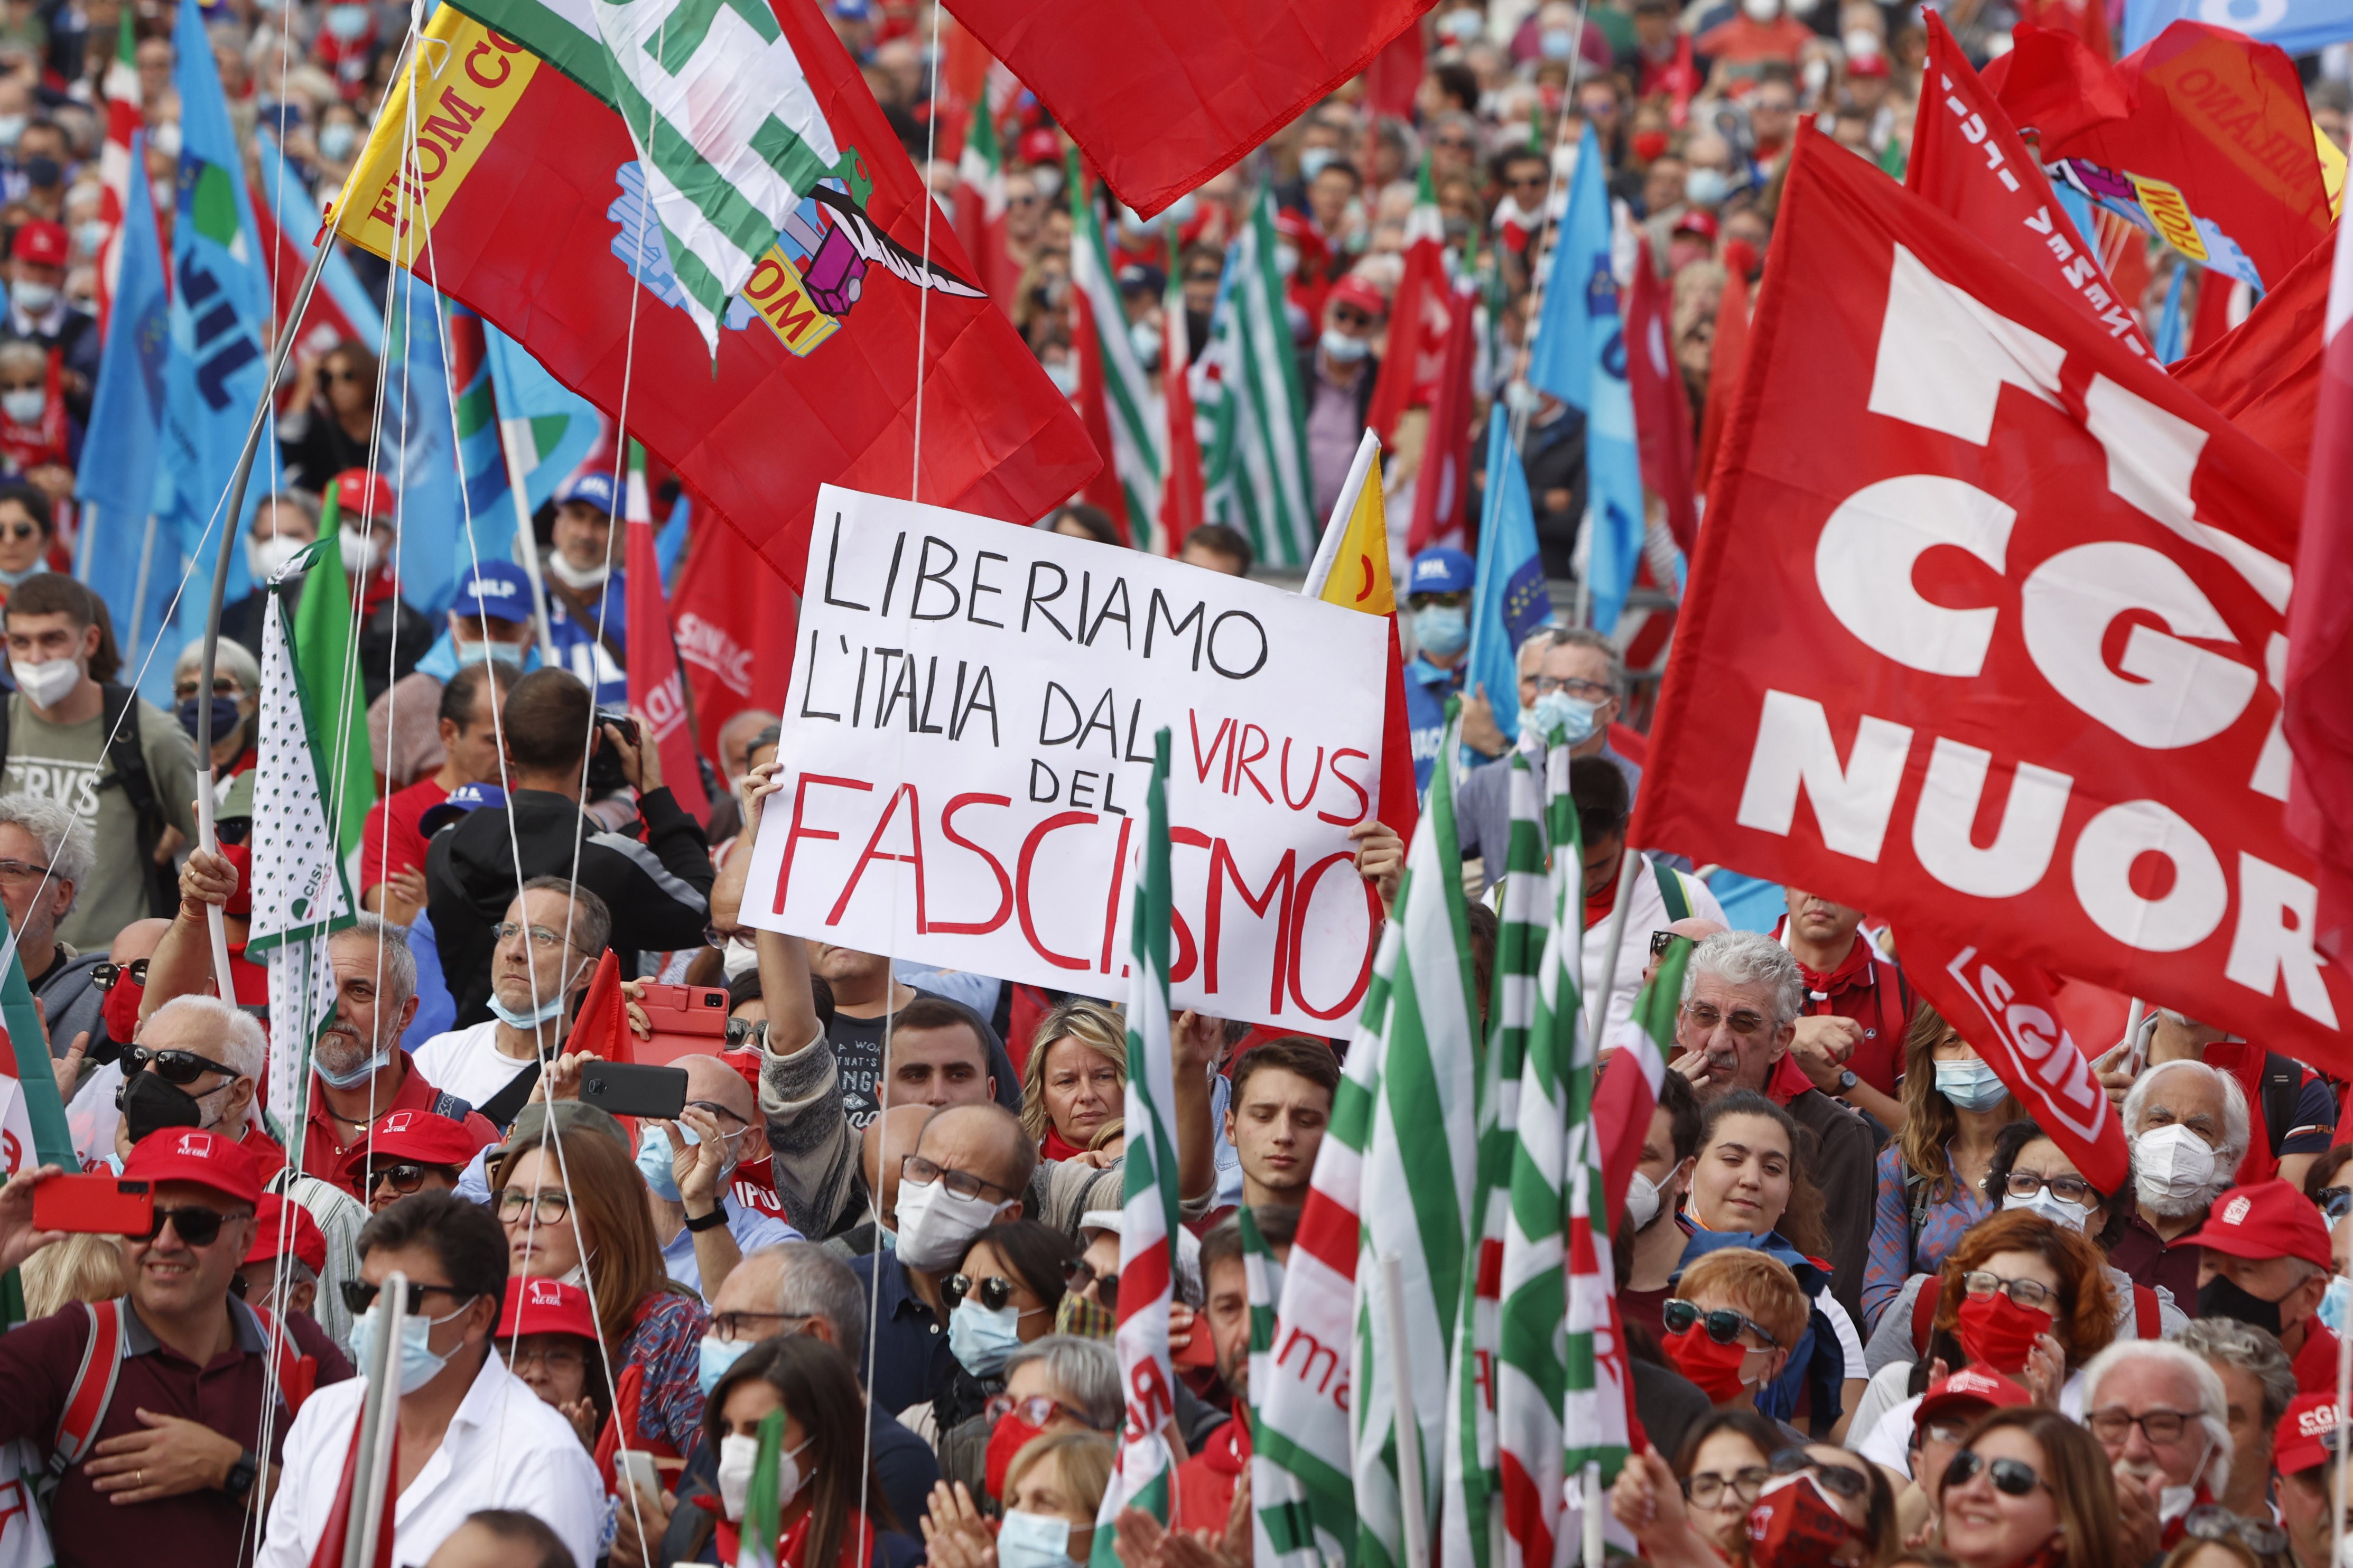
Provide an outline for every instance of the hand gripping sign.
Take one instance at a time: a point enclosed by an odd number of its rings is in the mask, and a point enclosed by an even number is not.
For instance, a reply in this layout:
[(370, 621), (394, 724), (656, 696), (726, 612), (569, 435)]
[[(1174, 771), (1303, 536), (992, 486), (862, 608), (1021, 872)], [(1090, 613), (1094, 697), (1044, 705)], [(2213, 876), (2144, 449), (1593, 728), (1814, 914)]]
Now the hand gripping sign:
[(1632, 837), (1834, 896), (1894, 923), (1964, 934), (1976, 945), (2188, 1013), (2317, 1063), (2353, 1064), (2337, 1032), (2353, 994), (2313, 947), (2314, 873), (2281, 823), (2289, 768), (2278, 694), (2300, 492), (2296, 476), (2036, 279), (2007, 264), (1943, 214), (1810, 136), (1801, 138), (1767, 273), (1810, 286), (1764, 291), (1750, 365), (1682, 617)]
[(743, 918), (808, 940), (1103, 997), (1125, 994), (1132, 874), (1157, 728), (1170, 727), (1176, 746), (1169, 792), (1175, 905), (1170, 977), (1173, 1004), (1234, 1019), (1340, 1033), (1363, 1000), (1381, 920), (1377, 899), (1354, 870), (1349, 828), (1370, 816), (1378, 795), (1388, 627), (1383, 620), (1178, 562), (828, 486), (820, 494), (780, 747), (786, 785), (765, 805)]

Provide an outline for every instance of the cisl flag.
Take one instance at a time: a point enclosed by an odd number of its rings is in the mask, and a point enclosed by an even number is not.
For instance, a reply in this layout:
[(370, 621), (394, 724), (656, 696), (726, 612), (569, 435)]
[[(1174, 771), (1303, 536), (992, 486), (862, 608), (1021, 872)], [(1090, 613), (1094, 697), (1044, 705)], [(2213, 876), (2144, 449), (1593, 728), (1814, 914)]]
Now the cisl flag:
[(1679, 627), (1633, 838), (1822, 892), (1893, 921), (1966, 933), (1977, 943), (2213, 1022), (2316, 1063), (2353, 1063), (2335, 1031), (2353, 1003), (2344, 973), (2315, 954), (2313, 866), (2282, 826), (2289, 771), (2279, 691), (2300, 493), (2295, 475), (2253, 441), (1942, 214), (1809, 133), (1791, 168), (1767, 275), (1809, 285), (1767, 289)]

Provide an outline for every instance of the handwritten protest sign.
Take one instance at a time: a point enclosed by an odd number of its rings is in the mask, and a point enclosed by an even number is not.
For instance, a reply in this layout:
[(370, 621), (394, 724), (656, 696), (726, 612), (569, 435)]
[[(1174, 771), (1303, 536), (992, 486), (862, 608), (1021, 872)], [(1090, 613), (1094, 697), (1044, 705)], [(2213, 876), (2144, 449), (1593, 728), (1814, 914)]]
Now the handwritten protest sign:
[(1168, 789), (1176, 910), (1169, 982), (1175, 1004), (1236, 1019), (1341, 1033), (1364, 998), (1379, 923), (1378, 900), (1354, 870), (1349, 827), (1370, 816), (1377, 796), (1387, 623), (1269, 586), (1163, 559), (934, 508), (828, 487), (820, 492), (780, 748), (786, 784), (765, 810), (743, 916), (748, 922), (832, 944), (1105, 997), (1124, 995), (1131, 882), (1155, 731), (1170, 728), (1176, 765)]

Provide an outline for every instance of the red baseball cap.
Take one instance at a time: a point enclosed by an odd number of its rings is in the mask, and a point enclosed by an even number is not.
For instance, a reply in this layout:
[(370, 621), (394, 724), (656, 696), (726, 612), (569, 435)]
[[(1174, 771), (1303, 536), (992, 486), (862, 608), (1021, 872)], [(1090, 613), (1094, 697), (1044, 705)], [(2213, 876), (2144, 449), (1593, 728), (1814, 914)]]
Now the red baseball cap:
[(340, 515), (353, 521), (364, 516), (390, 520), (396, 510), (395, 492), (382, 473), (372, 473), (363, 468), (349, 468), (337, 475), (333, 482)]
[(35, 218), (17, 227), (9, 250), (13, 258), (37, 264), (63, 267), (69, 262), (69, 243), (66, 229), (57, 222)]
[(1377, 320), (1386, 315), (1388, 308), (1387, 299), (1374, 284), (1352, 273), (1335, 283), (1326, 296), (1326, 304), (1347, 303), (1356, 306)]
[(1029, 164), (1060, 164), (1063, 158), (1061, 142), (1051, 127), (1036, 126), (1024, 132), (1016, 145), (1017, 159), (1021, 163)]
[(1674, 236), (1692, 234), (1713, 243), (1717, 238), (1720, 232), (1719, 219), (1714, 214), (1702, 209), (1692, 209), (1678, 218), (1672, 231)]
[(1915, 1414), (1915, 1427), (1957, 1406), (2004, 1408), (2020, 1407), (2031, 1404), (2031, 1396), (2022, 1385), (2004, 1375), (1976, 1368), (1962, 1368), (1930, 1387), (1924, 1395)]
[(2233, 1257), (2259, 1260), (2283, 1257), (2299, 1258), (2327, 1272), (2333, 1268), (2328, 1226), (2316, 1206), (2287, 1181), (2277, 1179), (2226, 1191), (2213, 1204), (2203, 1226), (2188, 1242)]
[(598, 1340), (588, 1292), (582, 1287), (551, 1279), (511, 1277), (507, 1282), (502, 1310), (495, 1338), (510, 1338), (523, 1334), (549, 1332), (575, 1334), (594, 1341)]
[(153, 1132), (134, 1146), (122, 1165), (122, 1177), (156, 1183), (181, 1182), (202, 1185), (238, 1202), (258, 1205), (263, 1193), (259, 1166), (252, 1153), (221, 1132), (174, 1127)]
[[(324, 1273), (327, 1248), (322, 1230), (305, 1207), (299, 1204), (290, 1204), (278, 1193), (264, 1193), (257, 1205), (255, 1242), (243, 1261), (249, 1264), (275, 1258), (288, 1252), (316, 1274)], [(290, 1225), (286, 1217), (290, 1210)]]
[(480, 1145), (459, 1121), (427, 1111), (405, 1110), (390, 1112), (373, 1126), (369, 1136), (346, 1153), (341, 1169), (347, 1179), (362, 1174), (370, 1159), (408, 1161), (425, 1164), (464, 1168)]
[(2274, 1434), (2274, 1468), (2280, 1475), (2291, 1475), (2324, 1463), (2331, 1457), (2338, 1420), (2333, 1393), (2299, 1394), (2287, 1406)]

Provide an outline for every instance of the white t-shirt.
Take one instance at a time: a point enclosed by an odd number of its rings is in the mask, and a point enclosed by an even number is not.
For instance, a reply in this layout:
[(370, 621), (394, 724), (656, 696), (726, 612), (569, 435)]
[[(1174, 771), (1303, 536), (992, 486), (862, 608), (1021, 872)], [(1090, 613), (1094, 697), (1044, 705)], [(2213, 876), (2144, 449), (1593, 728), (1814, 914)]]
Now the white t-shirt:
[(1813, 1306), (1823, 1313), (1837, 1336), (1844, 1360), (1843, 1378), (1852, 1380), (1863, 1379), (1869, 1376), (1862, 1343), (1851, 1317), (1826, 1288), (1813, 1299)]
[(494, 1018), (470, 1027), (434, 1035), (417, 1046), (412, 1054), (416, 1067), (435, 1089), (462, 1100), (477, 1109), (491, 1100), (518, 1074), (532, 1064), (501, 1055), (493, 1042), (498, 1023)]

